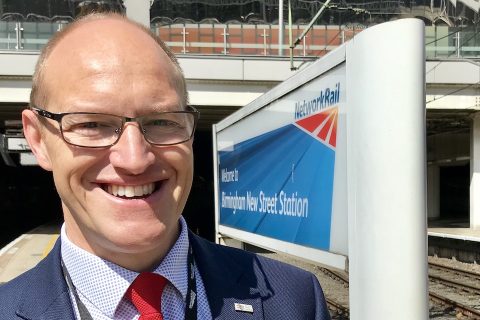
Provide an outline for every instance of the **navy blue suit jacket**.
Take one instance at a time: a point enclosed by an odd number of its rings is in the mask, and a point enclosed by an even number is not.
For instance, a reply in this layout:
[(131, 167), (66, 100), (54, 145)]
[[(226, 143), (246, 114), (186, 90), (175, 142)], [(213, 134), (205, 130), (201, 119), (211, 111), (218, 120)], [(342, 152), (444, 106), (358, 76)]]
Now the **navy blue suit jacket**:
[[(192, 244), (197, 265), (203, 281), (213, 318), (231, 320), (241, 319), (302, 320), (325, 320), (330, 319), (322, 291), (316, 278), (311, 274), (295, 267), (240, 250), (214, 244), (190, 233), (190, 240)], [(0, 319), (65, 320), (75, 319), (69, 292), (60, 267), (60, 244), (58, 240), (51, 253), (34, 268), (0, 287)], [(253, 305), (253, 313), (235, 311), (234, 303)]]

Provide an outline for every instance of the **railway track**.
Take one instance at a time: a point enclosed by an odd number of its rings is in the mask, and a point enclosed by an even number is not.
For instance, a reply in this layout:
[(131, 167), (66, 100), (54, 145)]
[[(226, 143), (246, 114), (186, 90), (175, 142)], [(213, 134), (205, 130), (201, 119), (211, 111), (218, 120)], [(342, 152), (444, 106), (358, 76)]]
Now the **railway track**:
[(349, 282), (348, 275), (343, 274), (339, 272), (331, 270), (326, 268), (320, 267), (319, 269), (328, 276), (333, 279), (341, 282), (344, 286), (344, 287), (348, 288), (349, 284)]
[(448, 299), (448, 298), (437, 294), (432, 292), (429, 292), (429, 298), (433, 301), (440, 304), (453, 308), (456, 312), (468, 317), (471, 319), (480, 319), (480, 314), (479, 310), (473, 308), (460, 303), (453, 300)]
[(429, 297), (434, 302), (448, 307), (454, 310), (459, 314), (461, 313), (471, 319), (480, 319), (480, 274), (472, 272), (433, 263), (429, 263), (429, 272), (430, 288)]
[[(457, 317), (461, 315), (468, 317), (470, 319), (476, 319), (480, 320), (480, 274), (457, 269), (433, 263), (429, 263), (429, 274), (430, 288), (429, 297), (432, 302), (445, 308), (446, 311), (455, 310)], [(328, 308), (340, 315), (338, 319), (348, 319), (349, 314), (349, 310), (348, 306), (343, 305), (334, 300), (327, 298)], [(339, 272), (324, 268), (318, 269), (331, 278), (341, 283), (345, 288), (349, 287), (348, 275)]]
[(336, 313), (336, 315), (335, 319), (349, 319), (349, 308), (329, 298), (325, 298), (327, 303), (328, 308)]
[[(332, 311), (336, 313), (333, 319), (349, 319), (349, 307), (342, 304), (330, 298), (326, 297), (327, 307)], [(332, 270), (322, 267), (317, 268), (329, 277), (336, 281), (340, 282), (347, 289), (349, 285), (348, 280), (348, 276)]]
[(480, 282), (480, 274), (478, 273), (472, 272), (470, 271), (457, 269), (434, 263), (430, 262), (429, 263), (429, 268), (431, 269), (435, 269), (449, 272), (460, 276), (463, 277), (471, 279), (472, 281), (476, 281)]

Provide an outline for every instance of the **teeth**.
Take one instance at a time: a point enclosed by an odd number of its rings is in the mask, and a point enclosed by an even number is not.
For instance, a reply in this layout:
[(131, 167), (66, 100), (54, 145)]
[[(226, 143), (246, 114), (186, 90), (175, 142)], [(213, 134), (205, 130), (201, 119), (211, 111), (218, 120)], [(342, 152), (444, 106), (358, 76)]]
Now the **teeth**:
[(155, 187), (154, 183), (147, 183), (149, 184), (132, 186), (113, 185), (109, 185), (105, 188), (107, 192), (115, 196), (127, 197), (131, 198), (132, 197), (139, 197), (153, 193)]
[(117, 195), (120, 196), (125, 196), (125, 188), (122, 186), (118, 186)]
[(125, 197), (134, 197), (135, 195), (135, 188), (132, 186), (126, 186), (124, 187), (125, 191)]
[(143, 186), (135, 186), (134, 188), (134, 192), (135, 196), (142, 196), (143, 194)]

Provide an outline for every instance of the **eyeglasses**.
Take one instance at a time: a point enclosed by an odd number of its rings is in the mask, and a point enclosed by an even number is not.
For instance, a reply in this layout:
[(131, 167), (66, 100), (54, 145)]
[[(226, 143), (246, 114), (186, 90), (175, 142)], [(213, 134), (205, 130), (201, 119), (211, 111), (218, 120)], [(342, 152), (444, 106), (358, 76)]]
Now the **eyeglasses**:
[(31, 110), (40, 116), (54, 120), (58, 122), (60, 126), (60, 131), (64, 140), (69, 144), (80, 147), (99, 148), (110, 147), (118, 142), (123, 131), (125, 123), (130, 122), (137, 122), (141, 131), (147, 142), (153, 145), (160, 146), (165, 146), (179, 144), (190, 140), (193, 136), (199, 116), (199, 112), (194, 107), (188, 106), (186, 111), (182, 111), (160, 112), (134, 118), (125, 117), (109, 114), (86, 112), (55, 113), (36, 107), (30, 107)]

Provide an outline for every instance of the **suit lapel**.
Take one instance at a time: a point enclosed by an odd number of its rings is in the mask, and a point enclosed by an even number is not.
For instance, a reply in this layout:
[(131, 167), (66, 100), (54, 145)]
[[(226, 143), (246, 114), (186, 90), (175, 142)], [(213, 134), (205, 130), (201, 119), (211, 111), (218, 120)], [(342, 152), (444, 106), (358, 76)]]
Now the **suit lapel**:
[[(223, 320), (240, 319), (264, 319), (263, 305), (262, 301), (270, 296), (271, 292), (262, 275), (262, 271), (253, 254), (236, 254), (232, 249), (226, 250), (196, 236), (190, 232), (189, 236), (194, 252), (195, 260), (205, 287), (209, 304), (213, 319)], [(23, 295), (23, 299), (19, 303), (16, 313), (21, 319), (36, 320), (75, 320), (68, 289), (61, 270), (60, 257), (60, 240), (58, 240), (49, 255), (30, 271), (29, 284)], [(237, 310), (235, 309), (250, 309), (254, 312)]]
[[(258, 269), (258, 264), (254, 255), (247, 254), (243, 255), (236, 254), (219, 247), (190, 233), (190, 239), (194, 252), (195, 260), (203, 281), (213, 319), (264, 319), (263, 306), (262, 300), (268, 297), (270, 294), (268, 287), (260, 275), (262, 271)], [(237, 310), (235, 309), (250, 309), (250, 306), (253, 312)]]
[(74, 315), (68, 289), (61, 270), (60, 257), (60, 239), (57, 242), (48, 256), (43, 260), (31, 271), (29, 284), (26, 288), (17, 310), (17, 315), (22, 318), (32, 320), (74, 320)]

